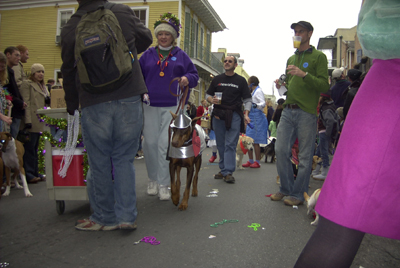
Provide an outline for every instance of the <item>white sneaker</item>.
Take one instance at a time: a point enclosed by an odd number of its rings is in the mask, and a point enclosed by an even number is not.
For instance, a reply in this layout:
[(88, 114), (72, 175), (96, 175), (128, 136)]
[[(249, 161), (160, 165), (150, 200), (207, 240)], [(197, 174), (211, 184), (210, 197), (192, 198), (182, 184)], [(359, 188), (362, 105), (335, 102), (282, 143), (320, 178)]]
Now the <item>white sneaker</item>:
[(311, 175), (314, 176), (315, 176), (321, 173), (321, 166), (322, 166), (321, 164), (317, 164), (315, 169), (312, 171)]
[(149, 179), (147, 190), (147, 194), (152, 196), (157, 195), (158, 191), (158, 186), (157, 181), (153, 181)]
[(160, 185), (159, 189), (159, 193), (158, 193), (160, 201), (161, 200), (169, 200), (171, 196), (170, 189), (169, 191), (168, 186), (166, 186)]
[(329, 169), (329, 165), (328, 167), (322, 167), (321, 172), (322, 173), (312, 177), (314, 178), (312, 179), (323, 181), (326, 179)]

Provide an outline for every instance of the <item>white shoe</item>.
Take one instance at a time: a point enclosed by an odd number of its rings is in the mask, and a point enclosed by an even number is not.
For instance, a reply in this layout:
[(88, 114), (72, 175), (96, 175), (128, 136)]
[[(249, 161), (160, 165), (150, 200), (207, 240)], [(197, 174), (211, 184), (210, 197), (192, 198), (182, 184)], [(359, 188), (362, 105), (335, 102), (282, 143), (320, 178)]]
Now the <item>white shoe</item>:
[(157, 195), (158, 191), (158, 186), (157, 181), (153, 181), (149, 179), (147, 190), (147, 194), (152, 196)]
[(169, 200), (171, 196), (170, 189), (169, 191), (168, 186), (166, 186), (160, 185), (159, 189), (159, 193), (158, 193), (160, 201), (161, 200)]
[(313, 179), (323, 181), (326, 179), (329, 169), (329, 165), (328, 167), (322, 167), (321, 172), (321, 174), (314, 176), (313, 175)]
[(313, 170), (311, 174), (312, 176), (316, 176), (316, 175), (320, 174), (320, 170), (322, 165), (321, 164), (317, 164), (315, 169)]

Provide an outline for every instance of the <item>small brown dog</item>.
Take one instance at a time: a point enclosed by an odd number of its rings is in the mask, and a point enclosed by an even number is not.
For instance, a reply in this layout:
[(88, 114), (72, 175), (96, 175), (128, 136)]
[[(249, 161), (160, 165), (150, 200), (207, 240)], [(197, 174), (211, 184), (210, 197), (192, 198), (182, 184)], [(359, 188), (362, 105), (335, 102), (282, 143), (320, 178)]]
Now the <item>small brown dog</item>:
[[(4, 164), (5, 171), (6, 177), (6, 190), (3, 196), (7, 196), (10, 194), (11, 182), (11, 177), (10, 179), (11, 172), (11, 168), (14, 172), (13, 177), (15, 184), (16, 188), (23, 188), (26, 197), (34, 196), (30, 193), (26, 179), (25, 172), (23, 166), (23, 162), (24, 148), (22, 143), (12, 137), (10, 133), (6, 132), (0, 132), (0, 141), (2, 153), (2, 157)], [(18, 175), (20, 176), (23, 186), (19, 184), (17, 179)]]
[[(177, 205), (179, 204), (181, 183), (180, 178), (180, 172), (182, 167), (187, 167), (187, 177), (186, 186), (181, 203), (178, 208), (180, 210), (186, 210), (188, 206), (189, 195), (192, 182), (193, 182), (192, 195), (194, 197), (198, 195), (197, 182), (198, 184), (198, 176), (202, 161), (201, 151), (200, 146), (203, 150), (206, 148), (205, 141), (205, 134), (203, 129), (199, 125), (195, 124), (200, 117), (196, 117), (184, 128), (179, 128), (172, 125), (173, 135), (171, 139), (169, 154), (170, 164), (169, 164), (171, 183), (171, 197), (173, 204)], [(195, 150), (192, 145), (196, 143), (199, 146), (200, 152), (196, 157), (193, 152)], [(182, 117), (181, 113), (177, 115), (171, 112), (171, 115), (175, 121), (178, 116)], [(196, 131), (198, 140), (193, 140), (193, 132)], [(188, 118), (184, 120), (191, 120)], [(175, 172), (176, 174), (176, 181), (175, 178)]]
[(238, 143), (236, 149), (236, 166), (240, 169), (244, 169), (242, 166), (242, 160), (244, 156), (247, 152), (248, 150), (252, 150), (254, 141), (253, 138), (243, 135), (242, 134), (239, 138)]

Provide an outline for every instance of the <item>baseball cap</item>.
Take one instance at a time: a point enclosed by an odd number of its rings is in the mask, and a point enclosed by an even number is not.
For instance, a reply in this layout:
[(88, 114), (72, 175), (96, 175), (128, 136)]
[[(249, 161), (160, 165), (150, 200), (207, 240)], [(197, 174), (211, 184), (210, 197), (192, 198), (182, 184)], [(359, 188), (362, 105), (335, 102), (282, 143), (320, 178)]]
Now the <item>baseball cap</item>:
[(347, 76), (353, 81), (354, 81), (358, 79), (359, 79), (362, 73), (362, 72), (356, 69), (351, 69), (347, 72)]
[(342, 67), (340, 68), (336, 68), (334, 71), (333, 69), (332, 76), (333, 79), (338, 78), (341, 76), (344, 70), (344, 68)]
[(294, 27), (298, 25), (303, 27), (304, 28), (305, 28), (310, 31), (313, 31), (313, 26), (308, 22), (304, 21), (300, 21), (296, 23), (294, 23), (291, 25), (291, 29), (292, 29), (296, 28)]

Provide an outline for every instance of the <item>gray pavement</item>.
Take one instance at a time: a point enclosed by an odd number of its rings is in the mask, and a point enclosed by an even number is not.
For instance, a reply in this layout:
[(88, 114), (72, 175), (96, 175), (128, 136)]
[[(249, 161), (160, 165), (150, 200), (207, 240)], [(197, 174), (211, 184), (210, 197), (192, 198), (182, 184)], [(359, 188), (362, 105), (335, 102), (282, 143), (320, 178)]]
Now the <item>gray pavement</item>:
[[(74, 230), (75, 220), (86, 218), (90, 213), (89, 201), (65, 201), (66, 208), (63, 215), (57, 215), (55, 200), (49, 200), (45, 182), (29, 185), (34, 198), (25, 198), (22, 190), (12, 189), (11, 196), (0, 199), (0, 263), (8, 262), (10, 267), (251, 267), (292, 267), (315, 228), (310, 225), (312, 219), (306, 215), (306, 205), (300, 206), (296, 209), (286, 206), (281, 201), (273, 202), (264, 195), (276, 192), (279, 188), (276, 182), (276, 165), (262, 162), (260, 169), (237, 170), (234, 174), (237, 182), (233, 185), (212, 178), (219, 171), (218, 165), (208, 163), (211, 151), (208, 147), (203, 155), (203, 165), (200, 173), (198, 197), (190, 197), (188, 210), (181, 212), (169, 201), (159, 201), (156, 196), (146, 196), (147, 176), (144, 160), (135, 161), (137, 179), (136, 184), (138, 208), (138, 229), (134, 231), (86, 232)], [(400, 241), (366, 235), (352, 267), (400, 267)], [(155, 236), (161, 243), (157, 246), (146, 243), (133, 244), (145, 236)], [(224, 219), (236, 219), (238, 223), (225, 223), (215, 228), (209, 226)], [(322, 182), (310, 180), (310, 193), (322, 186)], [(213, 189), (218, 189), (218, 197), (207, 197)], [(182, 173), (182, 192), (185, 185), (186, 169)], [(257, 231), (249, 227), (253, 223), (261, 224)]]

